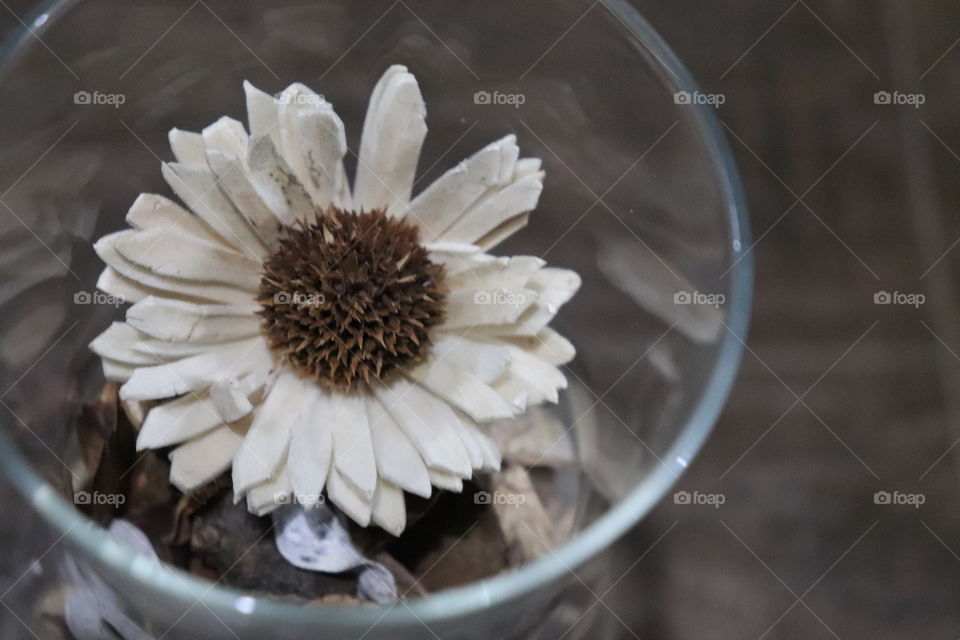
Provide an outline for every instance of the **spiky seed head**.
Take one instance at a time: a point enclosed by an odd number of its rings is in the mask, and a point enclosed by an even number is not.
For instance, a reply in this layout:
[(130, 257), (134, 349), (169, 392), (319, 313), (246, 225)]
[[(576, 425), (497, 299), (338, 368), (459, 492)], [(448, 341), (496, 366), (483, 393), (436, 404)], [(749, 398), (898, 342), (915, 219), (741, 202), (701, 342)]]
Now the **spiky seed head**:
[(266, 336), (270, 347), (284, 356), (301, 376), (310, 376), (326, 387), (346, 392), (364, 390), (369, 383), (423, 357), (430, 345), (429, 331), (444, 319), (443, 265), (430, 262), (428, 252), (420, 245), (418, 227), (387, 215), (383, 210), (355, 213), (332, 207), (317, 213), (314, 222), (305, 221), (286, 228), (274, 252), (265, 260), (258, 296)]

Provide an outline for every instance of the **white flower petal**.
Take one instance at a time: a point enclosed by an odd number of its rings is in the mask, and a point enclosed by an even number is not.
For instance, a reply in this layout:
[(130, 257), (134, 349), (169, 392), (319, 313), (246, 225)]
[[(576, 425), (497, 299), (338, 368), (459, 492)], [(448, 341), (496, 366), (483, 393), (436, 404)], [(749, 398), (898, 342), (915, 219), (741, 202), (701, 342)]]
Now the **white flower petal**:
[(170, 453), (171, 466), (170, 482), (184, 493), (189, 493), (215, 478), (230, 468), (233, 457), (242, 444), (244, 433), (249, 426), (248, 421), (229, 425), (225, 425), (203, 434), (179, 446)]
[(93, 340), (89, 345), (92, 351), (100, 356), (109, 358), (130, 365), (150, 365), (157, 364), (157, 359), (145, 354), (135, 351), (134, 346), (142, 337), (140, 333), (130, 326), (122, 322), (113, 322), (110, 326)]
[(382, 479), (378, 482), (372, 504), (372, 522), (394, 536), (400, 536), (406, 525), (406, 511), (403, 491), (397, 487)]
[(372, 502), (356, 489), (352, 483), (346, 481), (335, 467), (331, 467), (327, 482), (327, 494), (329, 499), (349, 517), (362, 527), (368, 526), (372, 513)]
[(333, 457), (334, 465), (344, 479), (352, 484), (368, 501), (372, 499), (376, 484), (377, 471), (366, 408), (367, 399), (360, 396), (330, 393), (320, 402), (316, 412), (325, 420), (329, 422), (333, 441)]
[(223, 241), (208, 225), (192, 213), (170, 200), (160, 195), (143, 193), (139, 195), (127, 212), (125, 220), (131, 227), (144, 230), (158, 228), (166, 230), (171, 229), (189, 235), (194, 235), (202, 239), (219, 244)]
[(120, 390), (120, 397), (125, 400), (147, 400), (167, 398), (207, 388), (211, 384), (227, 375), (240, 376), (254, 371), (270, 369), (273, 357), (262, 337), (240, 342), (214, 346), (202, 354), (155, 366), (138, 368)]
[(461, 335), (439, 334), (433, 341), (432, 353), (459, 369), (469, 372), (485, 383), (490, 383), (501, 375), (506, 369), (509, 363), (509, 353), (506, 348), (492, 342), (475, 340)]
[(576, 351), (572, 343), (556, 331), (547, 327), (532, 336), (526, 336), (508, 337), (504, 339), (531, 354), (550, 364), (557, 366), (568, 363), (575, 357)]
[(96, 285), (97, 289), (114, 296), (126, 303), (131, 303), (136, 302), (150, 295), (155, 294), (160, 292), (160, 290), (146, 287), (130, 279), (121, 276), (116, 270), (111, 267), (107, 267), (101, 272)]
[(528, 224), (530, 214), (528, 212), (513, 217), (494, 228), (481, 238), (476, 240), (475, 244), (485, 251), (488, 251), (517, 232)]
[(227, 284), (253, 292), (259, 288), (259, 274), (260, 262), (246, 257), (228, 248), (177, 231), (155, 228), (144, 230), (125, 230), (109, 237), (115, 250), (128, 260), (159, 275), (172, 278), (197, 280)]
[(255, 191), (264, 203), (282, 223), (288, 226), (300, 221), (313, 219), (316, 209), (309, 195), (282, 157), (278, 153), (274, 143), (267, 135), (259, 138), (251, 137), (247, 155), (248, 178)]
[(502, 460), (500, 451), (493, 439), (478, 425), (468, 417), (460, 414), (459, 416), (464, 427), (472, 435), (483, 456), (484, 463), (481, 469), (482, 472), (496, 471), (500, 469)]
[(474, 290), (487, 290), (523, 287), (539, 269), (545, 266), (545, 260), (532, 256), (495, 257), (483, 254), (472, 258), (470, 266), (445, 276), (445, 284), (452, 289), (461, 288), (468, 288)]
[(220, 189), (216, 179), (204, 162), (202, 167), (177, 163), (164, 163), (161, 168), (165, 180), (182, 201), (214, 230), (220, 235), (224, 242), (253, 258), (262, 258), (267, 252), (266, 248), (248, 224)]
[(129, 380), (137, 369), (135, 365), (131, 365), (124, 363), (105, 357), (101, 357), (103, 373), (106, 380), (118, 382), (125, 382)]
[(526, 285), (536, 291), (537, 298), (534, 304), (525, 309), (512, 325), (506, 324), (479, 328), (478, 332), (490, 335), (529, 336), (535, 335), (545, 328), (563, 305), (575, 294), (581, 283), (580, 276), (572, 270), (556, 268), (544, 268), (537, 272)]
[(291, 426), (291, 440), (286, 473), (291, 483), (294, 494), (309, 503), (318, 499), (325, 487), (331, 466), (333, 447), (331, 425), (327, 417), (318, 411), (325, 401), (325, 392), (314, 384), (306, 384), (304, 408), (300, 416)]
[(209, 167), (218, 180), (220, 187), (262, 241), (269, 247), (275, 245), (282, 228), (282, 224), (275, 214), (262, 200), (248, 179), (247, 171), (241, 159), (246, 153), (240, 156), (217, 150), (207, 150), (206, 160)]
[(448, 404), (417, 385), (403, 379), (398, 379), (388, 386), (380, 385), (374, 388), (374, 393), (420, 453), (423, 459), (429, 467), (465, 477), (470, 477), (472, 473), (469, 457), (455, 429), (460, 425), (456, 416)]
[[(199, 342), (172, 342), (145, 336), (132, 346), (133, 350), (140, 354), (150, 357), (155, 364), (192, 356), (198, 355), (207, 351), (211, 348), (211, 344)], [(247, 340), (241, 339), (219, 343), (224, 346), (231, 345), (237, 346)]]
[(429, 471), (431, 482), (436, 487), (456, 493), (461, 493), (463, 488), (463, 479), (459, 476), (431, 468)]
[(532, 306), (537, 299), (537, 292), (528, 288), (500, 288), (489, 290), (464, 288), (452, 291), (446, 297), (446, 316), (444, 322), (438, 327), (440, 331), (460, 330), (482, 325), (512, 325), (518, 321), (525, 310)]
[(253, 410), (253, 406), (249, 399), (247, 394), (239, 382), (235, 380), (223, 380), (214, 383), (209, 390), (209, 398), (217, 414), (223, 422), (234, 422), (246, 416)]
[(188, 165), (203, 166), (204, 162), (203, 158), (205, 145), (202, 136), (198, 133), (186, 131), (175, 128), (169, 131), (168, 138), (173, 153), (178, 162)]
[(253, 487), (276, 476), (280, 466), (285, 461), (288, 450), (291, 426), (301, 414), (304, 396), (304, 383), (291, 371), (285, 369), (280, 371), (274, 384), (263, 402), (255, 411), (252, 425), (233, 461), (233, 486), (235, 495), (240, 496)]
[(367, 403), (368, 415), (377, 468), (381, 478), (407, 491), (425, 498), (430, 497), (432, 490), (427, 468), (419, 453), (384, 406), (378, 400), (372, 400)]
[(532, 210), (536, 207), (542, 188), (542, 173), (537, 173), (523, 178), (483, 198), (475, 204), (448, 229), (442, 233), (439, 239), (449, 242), (461, 242), (472, 243), (482, 238), (499, 225), (518, 215)]
[(393, 65), (384, 74), (375, 87), (370, 99), (362, 133), (354, 193), (354, 202), (357, 209), (367, 211), (387, 206), (390, 210), (398, 209), (402, 213), (409, 201), (421, 148), (427, 131), (425, 122), (426, 108), (415, 77), (403, 65)]
[(137, 438), (137, 450), (154, 449), (169, 446), (195, 437), (224, 424), (209, 397), (188, 394), (180, 398), (153, 407), (147, 414)]
[(421, 228), (421, 238), (428, 243), (440, 237), (485, 193), (501, 185), (501, 175), (506, 163), (512, 171), (513, 165), (511, 160), (516, 161), (518, 150), (515, 136), (511, 134), (488, 145), (445, 173), (411, 201), (406, 215)]
[(261, 333), (261, 319), (255, 315), (256, 308), (222, 305), (203, 305), (177, 300), (150, 296), (135, 304), (127, 310), (126, 323), (143, 333), (156, 339), (174, 342), (185, 342), (220, 343), (255, 336)]
[(461, 369), (442, 358), (432, 358), (404, 370), (404, 374), (454, 406), (459, 408), (478, 421), (487, 421), (493, 419), (508, 418), (515, 414), (515, 408), (501, 397), (497, 392), (467, 370)]
[[(118, 274), (130, 282), (118, 287), (118, 281), (109, 274), (101, 274), (101, 281), (97, 284), (108, 292), (127, 290), (137, 292), (162, 293), (167, 296), (196, 298), (225, 303), (248, 303), (251, 298), (251, 292), (242, 290), (235, 287), (206, 281), (194, 281), (174, 278), (158, 274), (129, 260), (120, 254), (113, 245), (116, 237), (129, 231), (121, 231), (101, 238), (95, 243), (94, 248), (99, 257)], [(143, 295), (138, 295), (129, 300), (142, 299)]]
[(525, 401), (532, 405), (547, 401), (554, 403), (558, 401), (557, 389), (563, 389), (567, 387), (566, 377), (557, 368), (520, 348), (510, 345), (511, 362), (506, 375), (493, 385), (506, 399), (518, 403), (518, 393), (526, 393)]
[(258, 89), (248, 82), (244, 81), (244, 88), (246, 96), (246, 103), (249, 129), (251, 138), (259, 138), (265, 136), (274, 137), (275, 145), (279, 140), (279, 133), (277, 129), (278, 119), (278, 104), (274, 97)]
[(213, 150), (227, 153), (236, 156), (243, 156), (246, 152), (248, 137), (242, 123), (229, 117), (221, 117), (219, 120), (205, 128), (201, 135), (207, 151)]
[(270, 479), (251, 489), (247, 493), (247, 503), (248, 511), (257, 516), (264, 516), (285, 503), (282, 499), (290, 495), (292, 488), (287, 476), (281, 468), (276, 477)]

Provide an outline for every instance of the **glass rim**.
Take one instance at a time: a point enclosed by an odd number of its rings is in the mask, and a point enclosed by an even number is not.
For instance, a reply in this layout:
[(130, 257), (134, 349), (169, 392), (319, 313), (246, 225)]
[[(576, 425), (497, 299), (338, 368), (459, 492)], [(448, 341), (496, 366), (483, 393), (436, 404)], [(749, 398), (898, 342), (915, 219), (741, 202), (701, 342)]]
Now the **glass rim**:
[[(107, 536), (103, 529), (81, 513), (33, 470), (4, 429), (0, 429), (0, 466), (4, 475), (59, 536), (56, 544), (65, 540), (117, 572), (128, 573), (136, 566), (136, 580), (175, 598), (189, 598), (212, 610), (230, 610), (302, 624), (314, 623), (319, 619), (336, 626), (390, 629), (451, 619), (503, 603), (563, 577), (606, 548), (647, 514), (670, 489), (705, 442), (726, 402), (740, 364), (749, 321), (753, 286), (753, 261), (749, 249), (749, 223), (743, 186), (733, 156), (711, 106), (692, 103), (694, 123), (714, 167), (726, 213), (726, 223), (734, 256), (740, 255), (730, 270), (730, 301), (725, 333), (703, 394), (698, 399), (680, 433), (651, 475), (573, 538), (548, 554), (506, 573), (443, 590), (403, 603), (404, 607), (330, 605), (318, 608), (250, 595), (239, 589), (216, 585), (176, 567), (160, 563), (135, 562), (140, 554)], [(627, 0), (599, 0), (604, 6), (671, 76), (676, 91), (698, 92), (698, 85), (671, 48)], [(5, 74), (25, 41), (44, 31), (54, 15), (64, 10), (76, 0), (45, 0), (0, 45), (0, 78)], [(237, 607), (238, 598), (244, 598), (244, 608)]]

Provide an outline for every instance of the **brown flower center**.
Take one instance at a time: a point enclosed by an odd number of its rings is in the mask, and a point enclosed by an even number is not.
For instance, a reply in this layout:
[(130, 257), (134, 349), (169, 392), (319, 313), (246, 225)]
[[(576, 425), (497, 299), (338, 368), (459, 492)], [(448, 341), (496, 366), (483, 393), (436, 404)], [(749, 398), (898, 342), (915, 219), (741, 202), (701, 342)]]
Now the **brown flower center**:
[(443, 266), (430, 262), (427, 251), (420, 245), (418, 229), (410, 223), (387, 216), (381, 209), (357, 214), (332, 207), (317, 214), (316, 221), (287, 228), (276, 249), (265, 261), (259, 292), (266, 337), (271, 347), (282, 354), (301, 375), (313, 376), (325, 387), (352, 392), (400, 367), (422, 357), (429, 345), (429, 329), (442, 321), (445, 292), (441, 285)]

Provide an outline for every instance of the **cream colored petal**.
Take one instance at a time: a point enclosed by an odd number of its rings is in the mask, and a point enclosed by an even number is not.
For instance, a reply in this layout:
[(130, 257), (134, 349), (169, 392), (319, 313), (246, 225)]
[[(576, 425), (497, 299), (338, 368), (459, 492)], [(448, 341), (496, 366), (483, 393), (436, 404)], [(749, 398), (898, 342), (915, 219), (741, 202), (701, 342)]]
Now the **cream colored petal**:
[(245, 430), (249, 427), (248, 421), (231, 425), (225, 425), (203, 434), (179, 446), (170, 453), (171, 464), (170, 482), (184, 493), (189, 493), (217, 477), (230, 468), (234, 454), (240, 448)]
[(409, 201), (421, 148), (427, 131), (425, 105), (415, 77), (403, 65), (394, 65), (387, 70), (374, 88), (368, 107), (361, 140), (354, 194), (355, 207), (364, 211), (387, 206), (389, 210), (398, 209), (401, 213)]
[(278, 105), (274, 97), (256, 88), (248, 82), (244, 81), (250, 138), (259, 138), (265, 136), (273, 136), (276, 144), (279, 140), (279, 132), (277, 128), (278, 118)]
[(456, 493), (461, 493), (463, 488), (463, 479), (459, 476), (434, 469), (430, 469), (429, 473), (432, 484), (436, 487)]
[(372, 522), (394, 536), (400, 536), (406, 525), (406, 511), (403, 491), (397, 487), (382, 479), (378, 482), (373, 500), (371, 518)]
[(205, 353), (160, 365), (138, 368), (120, 390), (120, 397), (125, 400), (146, 400), (166, 398), (207, 388), (211, 384), (227, 375), (240, 376), (253, 371), (271, 369), (273, 357), (262, 338), (235, 343), (213, 346)]
[(327, 483), (327, 493), (329, 500), (359, 525), (365, 527), (369, 525), (372, 513), (372, 502), (356, 489), (353, 484), (345, 480), (336, 467), (331, 467)]
[(249, 181), (247, 171), (240, 156), (216, 150), (208, 150), (206, 156), (207, 164), (218, 180), (220, 187), (257, 235), (268, 247), (274, 246), (282, 228), (282, 223), (270, 208), (265, 204)]
[(571, 342), (553, 329), (546, 327), (533, 336), (523, 336), (507, 337), (503, 339), (548, 363), (557, 366), (565, 364), (573, 360), (576, 354), (575, 348)]
[(332, 436), (334, 465), (344, 479), (352, 484), (368, 501), (372, 499), (376, 485), (377, 471), (366, 408), (366, 399), (362, 396), (333, 393), (327, 395), (317, 408), (317, 413), (324, 420), (329, 422)]
[(188, 235), (193, 235), (205, 240), (220, 244), (222, 240), (208, 225), (192, 213), (170, 200), (160, 195), (142, 193), (136, 199), (126, 214), (126, 221), (132, 228), (145, 230), (155, 228), (175, 230)]
[(281, 468), (276, 477), (272, 478), (249, 490), (246, 497), (248, 511), (257, 516), (264, 516), (288, 501), (292, 488), (287, 476)]
[(421, 239), (425, 242), (435, 241), (482, 196), (489, 190), (499, 187), (503, 165), (515, 161), (518, 151), (515, 136), (511, 134), (488, 145), (451, 169), (431, 184), (410, 203), (407, 216), (421, 228)]
[(175, 128), (169, 131), (168, 138), (173, 153), (178, 162), (189, 165), (203, 166), (204, 142), (202, 136), (198, 133), (186, 131)]
[(315, 207), (309, 195), (285, 161), (278, 153), (273, 141), (268, 137), (251, 137), (247, 154), (248, 179), (253, 188), (264, 203), (284, 225), (292, 225), (299, 221), (312, 220), (315, 214)]
[(304, 399), (304, 383), (291, 371), (285, 369), (280, 371), (272, 388), (261, 405), (254, 412), (253, 423), (233, 461), (233, 485), (235, 494), (239, 496), (255, 486), (275, 477), (281, 464), (285, 461), (289, 445), (291, 426), (300, 416)]
[(561, 308), (577, 291), (581, 283), (580, 276), (572, 270), (556, 268), (544, 268), (535, 274), (526, 285), (536, 291), (537, 298), (535, 303), (527, 308), (512, 325), (505, 324), (480, 328), (478, 332), (492, 335), (527, 336), (535, 335), (547, 326)]
[(460, 330), (480, 325), (511, 325), (517, 322), (526, 309), (532, 306), (537, 299), (537, 292), (529, 288), (472, 289), (464, 288), (452, 291), (446, 298), (446, 319), (437, 329), (444, 331)]
[(201, 135), (207, 151), (214, 150), (241, 157), (245, 154), (248, 140), (248, 136), (241, 122), (228, 117), (221, 117), (219, 120), (205, 128)]
[(151, 296), (129, 307), (126, 317), (128, 325), (153, 338), (174, 342), (220, 343), (255, 336), (261, 334), (261, 319), (255, 315), (257, 308), (249, 306), (205, 305)]
[(398, 379), (388, 386), (381, 385), (374, 388), (375, 394), (418, 451), (428, 466), (465, 477), (470, 477), (472, 470), (468, 454), (455, 430), (459, 424), (455, 414), (448, 404), (417, 385), (404, 379)]
[(445, 284), (452, 289), (461, 288), (467, 288), (475, 290), (486, 290), (524, 287), (534, 274), (546, 264), (545, 260), (532, 256), (496, 257), (484, 255), (487, 259), (474, 258), (472, 266), (445, 276)]
[(371, 434), (378, 472), (381, 478), (407, 491), (425, 498), (430, 497), (432, 490), (426, 466), (417, 450), (382, 404), (376, 400), (371, 400), (367, 405)]
[(209, 397), (205, 395), (199, 396), (188, 394), (180, 398), (153, 407), (148, 413), (138, 435), (136, 447), (138, 451), (165, 447), (191, 439), (224, 424)]
[[(230, 304), (245, 304), (251, 300), (251, 292), (242, 290), (232, 286), (205, 281), (194, 281), (163, 276), (138, 265), (122, 256), (114, 247), (114, 242), (119, 235), (130, 231), (121, 231), (101, 238), (94, 244), (94, 249), (100, 258), (119, 275), (129, 281), (121, 286), (130, 290), (153, 294), (157, 292), (172, 298), (182, 297), (199, 299)], [(118, 281), (109, 274), (101, 274), (103, 288), (109, 287), (113, 290), (118, 290)], [(138, 295), (138, 299), (145, 297)]]
[(431, 354), (438, 358), (442, 359), (458, 369), (469, 372), (485, 383), (490, 383), (501, 375), (506, 369), (509, 363), (509, 353), (506, 348), (491, 341), (481, 341), (459, 335), (445, 334), (438, 334), (434, 339)]
[(470, 432), (481, 451), (484, 462), (481, 471), (487, 472), (499, 470), (502, 462), (501, 452), (491, 436), (486, 433), (482, 428), (468, 417), (464, 415), (459, 415), (460, 419), (466, 430)]
[[(171, 342), (146, 336), (132, 346), (133, 350), (140, 354), (150, 357), (157, 364), (186, 357), (194, 356), (206, 352), (211, 348), (211, 344), (199, 342)], [(246, 342), (246, 338), (237, 340), (218, 343), (224, 346), (231, 345), (237, 346), (241, 343)]]
[(476, 420), (481, 421), (512, 417), (516, 412), (515, 407), (508, 403), (493, 389), (467, 370), (458, 368), (445, 359), (432, 358), (404, 370), (404, 374), (439, 397), (465, 412)]
[(135, 365), (130, 365), (110, 358), (102, 357), (101, 361), (103, 373), (106, 380), (118, 382), (126, 382), (130, 379), (137, 368)]
[(345, 208), (351, 208), (342, 196), (350, 193), (342, 160), (347, 151), (344, 125), (331, 106), (320, 96), (302, 84), (293, 84), (284, 91), (279, 101), (280, 136), (283, 149), (283, 155), (291, 169), (308, 192), (316, 206), (324, 208), (332, 204)]
[(161, 168), (165, 180), (182, 201), (214, 230), (219, 234), (223, 241), (251, 258), (262, 258), (267, 252), (265, 245), (261, 241), (219, 187), (216, 178), (205, 164), (201, 167), (176, 163), (164, 163)]
[(506, 399), (520, 408), (524, 408), (528, 405), (535, 405), (545, 401), (554, 403), (558, 401), (558, 389), (564, 389), (567, 385), (566, 377), (557, 368), (517, 347), (509, 347), (511, 355), (511, 363), (506, 374), (494, 384), (494, 388)]
[(221, 245), (205, 241), (193, 236), (170, 230), (156, 228), (145, 230), (125, 230), (109, 237), (114, 249), (126, 259), (161, 276), (226, 284), (253, 292), (258, 290), (260, 277), (259, 270), (262, 264), (257, 260), (253, 260)]
[(90, 344), (90, 349), (99, 356), (106, 357), (130, 365), (150, 365), (158, 363), (156, 359), (148, 355), (140, 353), (135, 350), (135, 344), (143, 337), (140, 333), (126, 323), (120, 322), (113, 322), (110, 326), (93, 340)]
[(499, 225), (518, 215), (532, 210), (536, 207), (542, 188), (542, 172), (523, 178), (483, 198), (475, 204), (448, 229), (439, 238), (444, 241), (472, 243), (482, 238)]
[(307, 504), (318, 502), (325, 487), (331, 466), (333, 447), (330, 421), (319, 410), (325, 401), (326, 392), (313, 384), (306, 384), (304, 411), (291, 427), (291, 442), (286, 472), (295, 495)]
[(248, 397), (247, 393), (239, 381), (233, 379), (218, 381), (212, 384), (208, 392), (210, 401), (215, 411), (223, 422), (233, 422), (246, 416), (253, 410), (253, 406)]
[(98, 278), (96, 287), (101, 291), (114, 296), (126, 303), (134, 303), (150, 295), (161, 293), (160, 289), (155, 289), (144, 286), (119, 274), (116, 270), (108, 266), (103, 270)]

